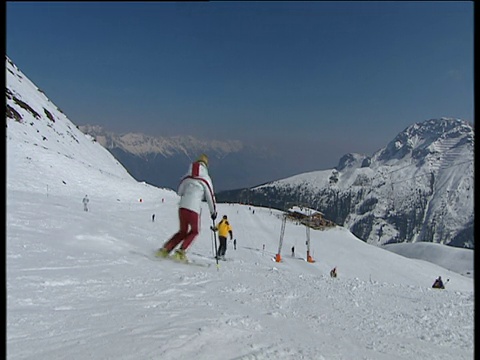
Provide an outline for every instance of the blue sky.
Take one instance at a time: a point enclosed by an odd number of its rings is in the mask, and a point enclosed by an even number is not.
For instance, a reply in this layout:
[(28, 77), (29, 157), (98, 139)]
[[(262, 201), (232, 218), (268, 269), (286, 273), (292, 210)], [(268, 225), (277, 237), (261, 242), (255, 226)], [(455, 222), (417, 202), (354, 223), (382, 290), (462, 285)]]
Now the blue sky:
[(76, 125), (95, 124), (117, 132), (141, 132), (158, 136), (191, 135), (206, 139), (235, 139), (289, 149), (284, 158), (307, 171), (334, 167), (341, 156), (349, 152), (371, 154), (385, 145), (401, 131), (413, 123), (444, 116), (459, 118), (473, 122), (473, 1), (434, 2), (318, 2), (107, 2), (6, 2), (6, 54)]

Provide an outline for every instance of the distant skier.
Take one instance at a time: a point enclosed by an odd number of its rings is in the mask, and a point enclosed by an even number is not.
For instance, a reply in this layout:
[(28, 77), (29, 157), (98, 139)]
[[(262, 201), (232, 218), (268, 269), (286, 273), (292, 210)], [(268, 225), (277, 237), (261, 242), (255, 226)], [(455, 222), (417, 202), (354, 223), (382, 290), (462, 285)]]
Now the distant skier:
[(432, 284), (432, 288), (444, 289), (445, 288), (441, 277), (440, 275), (435, 281), (433, 285)]
[(88, 211), (88, 206), (89, 200), (88, 195), (85, 195), (85, 196), (82, 201), (84, 205), (84, 211)]
[(295, 255), (295, 248), (293, 245), (291, 249), (292, 253), (292, 257), (296, 256)]
[(196, 162), (191, 163), (187, 172), (180, 182), (177, 193), (180, 197), (178, 214), (179, 213), (180, 229), (157, 251), (156, 255), (160, 257), (167, 257), (172, 250), (178, 245), (181, 244), (179, 249), (177, 249), (174, 255), (175, 259), (180, 261), (187, 262), (186, 252), (199, 232), (201, 205), (202, 200), (205, 198), (208, 204), (212, 220), (215, 220), (217, 216), (214, 192), (212, 182), (208, 172), (208, 159), (206, 155), (202, 153)]
[(219, 247), (217, 251), (217, 259), (220, 259), (225, 260), (225, 255), (227, 247), (227, 237), (229, 234), (232, 241), (233, 237), (233, 231), (231, 226), (227, 218), (227, 215), (224, 215), (221, 221), (214, 228), (212, 225), (211, 230), (214, 231), (218, 231), (220, 244), (219, 243)]
[(152, 214), (152, 222), (156, 221), (155, 220), (155, 214)]
[(336, 278), (337, 276), (337, 271), (335, 266), (330, 272), (330, 276), (333, 278)]
[(236, 250), (236, 246), (237, 242), (236, 239), (233, 240), (234, 250)]

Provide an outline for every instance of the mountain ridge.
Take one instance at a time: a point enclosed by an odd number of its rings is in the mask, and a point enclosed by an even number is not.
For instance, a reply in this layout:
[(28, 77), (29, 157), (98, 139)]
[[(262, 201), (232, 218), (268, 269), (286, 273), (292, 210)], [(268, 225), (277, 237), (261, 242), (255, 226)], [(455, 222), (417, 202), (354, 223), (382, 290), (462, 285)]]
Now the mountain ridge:
[(190, 157), (194, 157), (203, 151), (207, 151), (215, 156), (224, 156), (232, 152), (237, 152), (242, 150), (246, 146), (238, 140), (230, 140), (222, 141), (216, 140), (208, 141), (198, 139), (191, 135), (166, 137), (160, 136), (153, 136), (140, 133), (131, 132), (123, 134), (118, 134), (108, 131), (104, 128), (98, 125), (80, 125), (79, 129), (85, 133), (95, 137), (98, 142), (108, 149), (120, 148), (125, 151), (138, 156), (145, 156), (153, 153), (166, 156), (170, 156), (176, 153), (183, 153)]
[(384, 147), (370, 156), (352, 153), (344, 155), (334, 169), (309, 172), (254, 187), (219, 193), (217, 197), (220, 201), (243, 201), (258, 205), (286, 209), (290, 203), (302, 204), (322, 212), (326, 218), (348, 228), (359, 238), (370, 243), (380, 245), (389, 243), (426, 241), (470, 248), (474, 247), (473, 227), (474, 217), (473, 205), (474, 175), (473, 157), (474, 137), (473, 126), (464, 120), (452, 118), (439, 118), (413, 124), (400, 133)]
[[(81, 125), (78, 129), (94, 138), (114, 155), (129, 171), (138, 181), (145, 181), (154, 185), (176, 189), (180, 178), (184, 175), (185, 168), (201, 153), (206, 153), (211, 158), (210, 165), (214, 186), (216, 191), (254, 185), (293, 174), (283, 162), (281, 157), (265, 146), (255, 146), (236, 140), (205, 140), (197, 138), (191, 135), (166, 137), (158, 136), (152, 136), (140, 133), (131, 133), (119, 134), (109, 131), (98, 125)], [(162, 170), (166, 168), (170, 169), (168, 173)], [(265, 163), (270, 163), (270, 167), (265, 167)], [(215, 178), (215, 174), (222, 175)], [(248, 173), (245, 169), (249, 169)]]

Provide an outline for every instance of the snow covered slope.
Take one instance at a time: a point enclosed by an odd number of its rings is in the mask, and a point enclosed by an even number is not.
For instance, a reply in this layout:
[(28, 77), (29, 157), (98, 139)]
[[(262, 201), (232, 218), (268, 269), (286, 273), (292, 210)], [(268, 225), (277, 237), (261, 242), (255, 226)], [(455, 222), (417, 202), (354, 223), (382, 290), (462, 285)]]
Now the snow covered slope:
[(6, 63), (6, 73), (7, 77), (6, 90), (7, 124), (7, 177), (14, 180), (7, 183), (8, 188), (23, 191), (36, 191), (46, 194), (50, 193), (67, 194), (76, 198), (80, 202), (85, 194), (96, 196), (101, 195), (108, 195), (121, 198), (125, 194), (118, 194), (104, 179), (107, 174), (125, 184), (126, 189), (131, 188), (129, 196), (142, 197), (144, 192), (149, 191), (147, 185), (139, 185), (107, 150), (89, 136), (82, 133), (41, 91), (7, 58)]

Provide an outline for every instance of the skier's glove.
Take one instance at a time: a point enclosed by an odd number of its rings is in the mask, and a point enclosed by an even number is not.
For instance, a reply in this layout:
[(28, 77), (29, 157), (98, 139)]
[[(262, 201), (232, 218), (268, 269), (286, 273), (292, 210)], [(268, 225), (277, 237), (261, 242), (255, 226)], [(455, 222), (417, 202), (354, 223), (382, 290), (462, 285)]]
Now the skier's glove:
[(214, 220), (217, 218), (217, 212), (213, 212), (215, 213), (211, 214), (211, 219)]
[(212, 226), (210, 226), (210, 229), (215, 232), (217, 230)]

